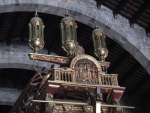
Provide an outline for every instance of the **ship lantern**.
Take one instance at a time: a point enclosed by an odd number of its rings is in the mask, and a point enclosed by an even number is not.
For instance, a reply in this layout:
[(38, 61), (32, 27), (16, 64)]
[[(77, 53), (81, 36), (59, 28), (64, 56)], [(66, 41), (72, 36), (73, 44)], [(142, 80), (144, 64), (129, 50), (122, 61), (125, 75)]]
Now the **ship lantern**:
[(94, 31), (92, 33), (92, 38), (94, 45), (94, 53), (98, 58), (99, 56), (99, 60), (105, 61), (106, 56), (107, 58), (108, 52), (108, 51), (106, 47), (105, 38), (106, 37), (104, 33), (102, 33), (100, 29), (99, 30), (97, 26), (96, 26)]
[(38, 53), (40, 49), (42, 49), (44, 46), (44, 25), (42, 21), (38, 16), (37, 12), (36, 10), (35, 16), (36, 17), (34, 17), (30, 20), (29, 27), (29, 43), (30, 47), (34, 50), (35, 53)]
[(61, 28), (61, 32), (62, 44), (62, 48), (66, 51), (68, 56), (73, 57), (75, 54), (77, 42), (77, 38), (76, 31), (77, 26), (75, 20), (73, 18), (69, 17), (68, 10), (66, 10), (66, 14), (64, 18), (62, 19), (60, 24)]

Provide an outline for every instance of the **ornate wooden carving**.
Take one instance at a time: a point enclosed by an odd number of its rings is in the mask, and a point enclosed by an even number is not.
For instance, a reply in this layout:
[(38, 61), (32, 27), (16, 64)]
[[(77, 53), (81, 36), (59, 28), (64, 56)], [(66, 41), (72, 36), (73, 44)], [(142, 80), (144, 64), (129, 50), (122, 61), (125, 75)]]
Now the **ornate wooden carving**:
[(69, 64), (70, 62), (70, 58), (68, 57), (57, 56), (51, 55), (38, 54), (34, 53), (30, 53), (29, 56), (29, 58), (33, 60), (37, 60), (42, 61), (55, 63), (60, 64)]
[[(55, 103), (46, 103), (45, 106), (45, 111), (48, 113), (53, 113), (55, 105)], [(53, 100), (53, 95), (49, 93), (47, 94), (46, 95), (45, 101), (46, 99), (46, 101), (50, 101)]]

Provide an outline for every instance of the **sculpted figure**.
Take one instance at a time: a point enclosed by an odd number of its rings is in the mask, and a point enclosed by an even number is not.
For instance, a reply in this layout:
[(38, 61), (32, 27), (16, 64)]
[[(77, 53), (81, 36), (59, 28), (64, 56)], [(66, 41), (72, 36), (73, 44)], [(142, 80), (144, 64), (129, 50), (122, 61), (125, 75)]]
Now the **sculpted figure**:
[(91, 73), (91, 69), (90, 64), (87, 64), (87, 79), (91, 84), (91, 75), (92, 77)]
[(92, 81), (96, 83), (98, 82), (97, 77), (97, 72), (94, 66), (92, 68)]
[(83, 81), (86, 81), (87, 73), (87, 68), (86, 64), (84, 64), (83, 69)]
[(83, 65), (81, 63), (79, 66), (79, 79), (82, 79), (83, 73)]
[(79, 80), (79, 66), (77, 64), (75, 71), (75, 76), (76, 80)]

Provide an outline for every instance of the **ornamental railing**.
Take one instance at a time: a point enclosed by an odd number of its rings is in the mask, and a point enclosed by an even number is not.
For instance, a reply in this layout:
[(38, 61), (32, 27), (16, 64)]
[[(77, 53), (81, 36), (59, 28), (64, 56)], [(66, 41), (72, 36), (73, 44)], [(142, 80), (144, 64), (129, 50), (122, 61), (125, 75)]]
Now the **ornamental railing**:
[(117, 77), (119, 75), (115, 74), (104, 74), (100, 76), (101, 80), (100, 78), (101, 82), (100, 80), (100, 85), (109, 85), (118, 86), (118, 82)]
[[(77, 78), (78, 78), (75, 72), (75, 70), (73, 70), (70, 68), (55, 68), (54, 71), (53, 77), (54, 79), (52, 80), (57, 81), (69, 82), (78, 83), (85, 83), (83, 82), (79, 82)], [(90, 81), (92, 82), (85, 82), (87, 84), (94, 84), (105, 85), (114, 86), (118, 86), (118, 81), (117, 79), (118, 75), (116, 74), (102, 74), (98, 75), (97, 79), (97, 83), (95, 82)], [(82, 80), (84, 81), (84, 79)]]

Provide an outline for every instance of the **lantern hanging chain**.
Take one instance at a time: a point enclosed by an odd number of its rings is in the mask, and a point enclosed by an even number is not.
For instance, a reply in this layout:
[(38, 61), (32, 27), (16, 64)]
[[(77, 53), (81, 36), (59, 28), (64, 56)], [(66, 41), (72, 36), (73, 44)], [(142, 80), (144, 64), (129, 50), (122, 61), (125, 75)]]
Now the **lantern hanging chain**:
[(33, 59), (33, 64), (34, 68), (37, 72), (39, 75), (41, 79), (43, 79), (40, 72), (37, 70), (36, 66), (35, 66), (38, 60), (34, 60), (34, 57)]

